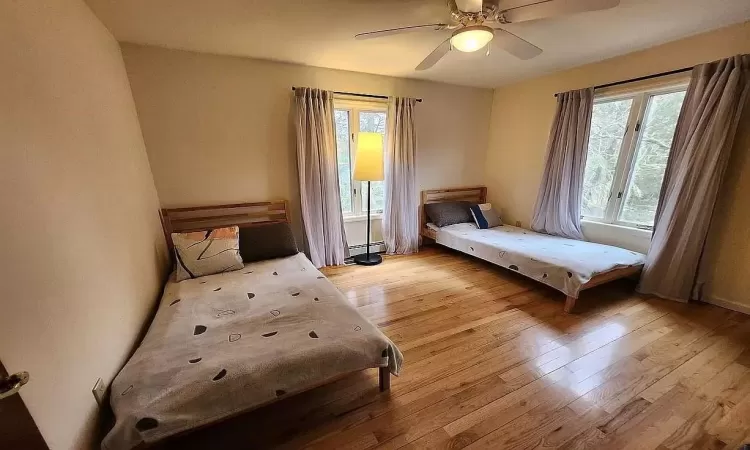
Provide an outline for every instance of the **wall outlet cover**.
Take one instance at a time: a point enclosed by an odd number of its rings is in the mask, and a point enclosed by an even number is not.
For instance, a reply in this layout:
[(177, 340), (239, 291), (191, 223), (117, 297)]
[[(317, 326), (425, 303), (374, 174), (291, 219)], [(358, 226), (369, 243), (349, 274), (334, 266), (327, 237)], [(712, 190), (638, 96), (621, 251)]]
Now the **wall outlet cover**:
[(101, 378), (98, 378), (92, 390), (92, 392), (98, 405), (102, 406), (106, 392), (106, 386)]

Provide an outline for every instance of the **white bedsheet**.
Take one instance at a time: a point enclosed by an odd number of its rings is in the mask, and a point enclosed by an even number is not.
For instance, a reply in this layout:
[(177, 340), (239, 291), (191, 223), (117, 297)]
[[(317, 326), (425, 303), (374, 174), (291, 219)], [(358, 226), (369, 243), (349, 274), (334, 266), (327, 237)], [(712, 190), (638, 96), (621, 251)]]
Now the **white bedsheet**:
[(437, 230), (437, 243), (477, 257), (517, 272), (557, 289), (569, 296), (577, 298), (582, 284), (586, 283), (594, 276), (616, 269), (644, 264), (646, 255), (617, 247), (547, 235), (507, 225), (484, 230), (471, 223), (461, 223), (439, 228), (432, 224), (427, 225)]

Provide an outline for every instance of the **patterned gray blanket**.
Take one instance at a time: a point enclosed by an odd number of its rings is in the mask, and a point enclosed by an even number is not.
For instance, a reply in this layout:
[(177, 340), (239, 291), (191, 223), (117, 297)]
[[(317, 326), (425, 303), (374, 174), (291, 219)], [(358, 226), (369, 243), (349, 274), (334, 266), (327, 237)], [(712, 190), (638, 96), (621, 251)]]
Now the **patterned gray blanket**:
[(150, 443), (230, 416), (316, 386), (343, 374), (369, 368), (387, 367), (398, 376), (403, 357), (393, 343), (355, 309), (335, 287), (301, 253), (294, 256), (248, 264), (242, 270), (192, 279), (177, 283), (172, 276), (166, 287), (156, 316), (139, 348), (112, 383), (110, 401), (116, 417), (116, 424), (101, 444), (104, 449), (130, 449), (143, 442)]

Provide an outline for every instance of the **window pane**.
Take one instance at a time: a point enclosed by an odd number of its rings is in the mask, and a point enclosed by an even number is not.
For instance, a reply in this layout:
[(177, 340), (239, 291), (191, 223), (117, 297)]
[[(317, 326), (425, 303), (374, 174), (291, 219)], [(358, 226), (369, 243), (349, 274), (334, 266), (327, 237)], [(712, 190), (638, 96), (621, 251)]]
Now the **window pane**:
[[(385, 141), (386, 123), (386, 113), (382, 112), (362, 111), (359, 116), (359, 128), (360, 132), (377, 132), (383, 134)], [(384, 181), (375, 181), (371, 183), (371, 200), (372, 212), (382, 212), (384, 208)], [(362, 208), (363, 212), (367, 212), (367, 200), (366, 183), (363, 181), (362, 186), (363, 190), (362, 195)]]
[(609, 198), (615, 174), (615, 170), (618, 160), (632, 104), (632, 98), (605, 102), (595, 104), (593, 108), (591, 128), (586, 165), (584, 174), (582, 208), (582, 216), (603, 219)]
[(352, 207), (351, 170), (350, 145), (350, 134), (349, 111), (336, 109), (334, 113), (335, 121), (338, 171), (340, 192), (342, 211), (345, 214), (350, 214), (354, 211)]
[(676, 125), (686, 91), (650, 96), (636, 151), (635, 160), (632, 173), (621, 209), (618, 220), (641, 225), (652, 226), (654, 219), (664, 174)]

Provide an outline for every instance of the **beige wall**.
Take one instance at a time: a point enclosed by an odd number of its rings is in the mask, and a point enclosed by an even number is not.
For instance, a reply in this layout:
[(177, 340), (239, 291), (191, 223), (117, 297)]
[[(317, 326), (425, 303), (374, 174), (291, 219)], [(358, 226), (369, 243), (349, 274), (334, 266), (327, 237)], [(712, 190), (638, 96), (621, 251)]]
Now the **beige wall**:
[[(735, 141), (733, 151), (714, 215), (705, 256), (702, 263), (700, 280), (705, 280), (704, 292), (710, 301), (750, 314), (750, 203), (748, 199), (750, 195), (750, 99), (745, 107), (738, 134)], [(750, 43), (744, 52), (750, 53)]]
[(0, 1), (0, 150), (3, 154), (0, 169), (0, 245), (3, 251), (0, 272), (0, 359), (10, 371), (29, 370), (32, 379), (21, 395), (51, 449), (85, 448), (92, 445), (98, 412), (91, 390), (99, 376), (108, 384), (127, 358), (161, 288), (165, 250), (158, 217), (158, 201), (118, 45), (82, 2), (68, 0)]
[[(554, 93), (686, 67), (740, 53), (750, 53), (750, 21), (742, 24), (666, 44), (661, 46), (496, 89), (494, 95), (486, 173), (489, 199), (500, 206), (505, 220), (519, 220), (528, 227), (542, 174), (547, 140), (555, 108)], [(746, 114), (736, 143), (716, 219), (712, 231), (712, 245), (720, 247), (710, 261), (712, 278), (706, 291), (710, 295), (750, 305), (750, 218), (746, 204), (750, 189), (749, 130), (750, 114)]]
[(482, 183), (492, 94), (490, 90), (356, 73), (251, 59), (203, 54), (127, 44), (123, 44), (122, 48), (157, 189), (163, 206), (172, 207), (261, 200), (280, 197), (292, 200), (294, 216), (299, 219), (299, 200), (293, 121), (292, 86), (305, 86), (344, 91), (419, 97), (425, 100), (418, 105), (418, 185), (420, 189)]

